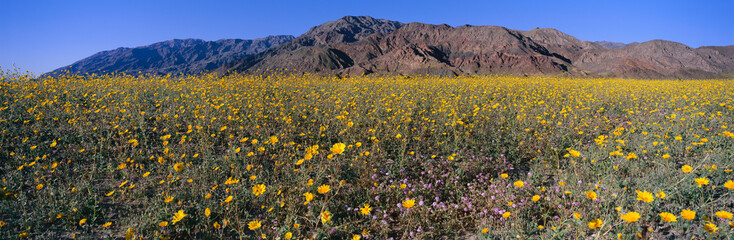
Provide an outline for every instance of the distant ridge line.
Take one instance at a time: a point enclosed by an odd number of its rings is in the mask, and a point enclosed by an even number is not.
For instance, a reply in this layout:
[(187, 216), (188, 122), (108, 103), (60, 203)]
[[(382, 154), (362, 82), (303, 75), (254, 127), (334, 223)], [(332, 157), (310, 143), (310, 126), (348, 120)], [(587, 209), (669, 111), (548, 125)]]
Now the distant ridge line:
[(419, 23), (404, 23), (365, 16), (346, 16), (311, 28), (301, 36), (270, 36), (254, 40), (227, 39), (212, 41), (193, 39), (177, 39), (135, 48), (122, 48), (101, 52), (50, 73), (46, 76), (59, 74), (65, 71), (76, 74), (110, 72), (168, 74), (196, 74), (206, 72), (225, 74), (237, 72), (254, 74), (275, 69), (289, 69), (297, 72), (346, 76), (369, 74), (399, 74), (403, 75), (426, 74), (448, 76), (500, 74), (525, 75), (553, 75), (638, 78), (734, 78), (734, 45), (692, 48), (677, 42), (657, 40), (629, 44), (601, 41), (593, 42), (581, 40), (552, 28), (537, 28), (526, 31), (513, 30), (498, 26), (480, 26), (464, 25), (457, 27)]

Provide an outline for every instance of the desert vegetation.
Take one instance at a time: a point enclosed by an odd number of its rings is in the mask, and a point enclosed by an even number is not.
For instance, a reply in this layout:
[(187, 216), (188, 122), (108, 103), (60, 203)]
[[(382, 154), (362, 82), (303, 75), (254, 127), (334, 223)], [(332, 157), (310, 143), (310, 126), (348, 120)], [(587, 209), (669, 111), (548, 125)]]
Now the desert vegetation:
[(150, 75), (63, 75), (36, 80), (25, 74), (2, 72), (0, 94), (0, 238), (56, 239), (60, 238), (191, 239), (427, 239), (475, 236), (480, 239), (630, 239), (725, 238), (732, 234), (732, 213), (734, 209), (732, 164), (734, 92), (732, 80), (646, 80), (594, 78), (488, 76), (467, 77), (399, 76), (324, 77), (307, 74), (158, 76)]

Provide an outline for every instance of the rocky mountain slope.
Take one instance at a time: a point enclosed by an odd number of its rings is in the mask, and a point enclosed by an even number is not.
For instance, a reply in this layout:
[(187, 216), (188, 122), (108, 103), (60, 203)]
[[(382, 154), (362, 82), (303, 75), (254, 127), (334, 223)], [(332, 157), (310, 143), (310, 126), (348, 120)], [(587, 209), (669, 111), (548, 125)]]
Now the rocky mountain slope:
[(588, 52), (583, 54), (575, 64), (580, 68), (597, 74), (623, 77), (640, 78), (702, 78), (724, 76), (732, 73), (731, 68), (734, 64), (728, 52), (708, 51), (704, 48), (695, 49), (680, 43), (662, 40), (653, 40), (638, 44), (626, 46), (621, 48), (598, 52)]
[(272, 69), (293, 69), (304, 72), (321, 72), (347, 68), (352, 66), (352, 62), (342, 62), (350, 59), (341, 52), (336, 52), (332, 49), (325, 48), (327, 44), (346, 43), (354, 43), (374, 35), (383, 35), (394, 31), (404, 25), (399, 22), (373, 18), (368, 16), (357, 17), (353, 16), (346, 16), (335, 21), (331, 21), (311, 28), (307, 32), (291, 41), (259, 54), (228, 63), (215, 70), (223, 74), (230, 71), (251, 72), (257, 72)]
[(600, 41), (595, 41), (592, 43), (595, 43), (602, 46), (606, 48), (613, 49), (625, 47), (625, 46), (639, 44), (638, 42), (627, 43), (627, 44), (619, 42)]
[(375, 73), (384, 74), (422, 74), (457, 75), (494, 74), (598, 76), (641, 78), (704, 78), (731, 77), (734, 72), (733, 46), (691, 48), (680, 43), (658, 40), (629, 44), (583, 41), (554, 29), (538, 28), (527, 31), (519, 31), (496, 26), (462, 26), (456, 27), (418, 23), (403, 24), (369, 17), (354, 17), (350, 16), (312, 28), (309, 32), (288, 43), (253, 56), (224, 65), (215, 71), (222, 73), (237, 71), (254, 73), (265, 70), (281, 69), (341, 75), (355, 75)]
[(250, 40), (234, 39), (225, 39), (214, 41), (206, 41), (198, 39), (176, 39), (133, 48), (119, 48), (112, 50), (100, 52), (67, 66), (53, 71), (48, 74), (56, 74), (66, 71), (73, 73), (85, 73), (122, 72), (130, 74), (146, 73), (163, 74), (194, 74), (213, 70), (227, 63), (264, 51), (280, 44), (294, 39), (294, 36), (268, 36), (268, 37)]
[(211, 42), (190, 39), (168, 41), (137, 48), (122, 48), (99, 53), (75, 63), (65, 69), (77, 73), (117, 72), (138, 73), (196, 73), (212, 71), (223, 74), (235, 72), (254, 73), (286, 69), (292, 71), (349, 76), (365, 74), (427, 74), (448, 76), (494, 74), (596, 76), (642, 78), (734, 78), (734, 46), (712, 46), (693, 48), (672, 41), (656, 40), (639, 43), (590, 42), (583, 41), (555, 29), (541, 28), (522, 31), (496, 26), (473, 26), (467, 25), (456, 27), (418, 23), (404, 23), (365, 16), (347, 16), (312, 28), (299, 37), (275, 36), (252, 40), (222, 40)]

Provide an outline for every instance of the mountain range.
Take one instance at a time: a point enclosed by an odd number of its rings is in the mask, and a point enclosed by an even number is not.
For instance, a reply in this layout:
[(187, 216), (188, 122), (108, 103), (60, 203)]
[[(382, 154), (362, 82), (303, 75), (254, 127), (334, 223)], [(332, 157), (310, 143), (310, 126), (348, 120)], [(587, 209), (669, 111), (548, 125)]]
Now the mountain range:
[(610, 42), (595, 42), (583, 41), (555, 29), (539, 28), (523, 31), (496, 26), (475, 26), (465, 25), (456, 27), (418, 23), (404, 23), (365, 16), (347, 16), (312, 28), (300, 36), (272, 36), (251, 40), (230, 39), (211, 41), (192, 39), (172, 40), (135, 48), (122, 48), (101, 52), (50, 73), (57, 74), (66, 72), (77, 74), (111, 72), (169, 74), (195, 74), (205, 72), (225, 74), (236, 72), (255, 74), (276, 69), (346, 76), (369, 74), (425, 74), (449, 76), (494, 74), (596, 76), (639, 78), (730, 78), (734, 76), (734, 45), (692, 48), (677, 42), (658, 40), (627, 44)]
[(130, 74), (196, 74), (214, 70), (227, 63), (262, 52), (280, 44), (295, 39), (289, 35), (281, 35), (249, 40), (235, 39), (225, 39), (214, 41), (206, 41), (199, 39), (176, 39), (133, 48), (119, 48), (112, 50), (100, 52), (76, 62), (68, 66), (57, 69), (47, 74), (54, 75), (64, 72), (79, 74), (97, 74), (117, 72), (122, 72)]

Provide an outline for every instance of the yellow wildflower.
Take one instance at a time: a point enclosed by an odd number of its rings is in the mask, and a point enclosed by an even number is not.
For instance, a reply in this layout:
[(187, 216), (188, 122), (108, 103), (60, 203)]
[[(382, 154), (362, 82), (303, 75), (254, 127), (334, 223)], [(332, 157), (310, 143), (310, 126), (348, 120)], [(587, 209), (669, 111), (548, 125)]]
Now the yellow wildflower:
[(621, 215), (621, 219), (630, 223), (638, 221), (640, 217), (641, 217), (639, 213), (635, 212), (628, 212), (628, 213)]
[(178, 164), (177, 162), (174, 166), (174, 170), (177, 172), (180, 172), (183, 168), (184, 167), (184, 163), (180, 162)]
[(255, 196), (258, 196), (264, 193), (266, 189), (266, 186), (263, 184), (259, 184), (254, 186), (253, 185), (252, 190), (253, 194), (255, 194)]
[(570, 151), (569, 149), (569, 154), (574, 157), (578, 157), (580, 156), (580, 152), (572, 149)]
[(682, 217), (683, 218), (687, 220), (691, 220), (695, 219), (696, 213), (697, 212), (687, 209), (683, 209), (680, 214)]
[(330, 149), (333, 154), (339, 154), (343, 153), (346, 147), (347, 146), (343, 143), (337, 143), (333, 145), (331, 149)]
[(408, 199), (402, 202), (402, 206), (406, 208), (407, 209), (409, 209), (415, 205), (415, 200), (411, 199)]
[(718, 229), (718, 227), (714, 224), (710, 222), (708, 222), (708, 223), (704, 225), (704, 230), (711, 234), (716, 233)]
[(677, 221), (677, 217), (674, 214), (666, 212), (663, 212), (659, 214), (659, 215), (663, 221), (670, 222), (675, 222)]
[(360, 208), (360, 210), (361, 214), (365, 215), (369, 215), (370, 214), (372, 209), (371, 208), (369, 204), (364, 204), (362, 208)]
[(596, 219), (588, 223), (588, 227), (591, 229), (593, 229), (601, 227), (603, 223), (601, 219)]
[(593, 191), (586, 191), (585, 193), (587, 198), (591, 199), (592, 200), (596, 200), (597, 198), (597, 194)]
[(248, 223), (248, 227), (250, 230), (254, 230), (258, 229), (262, 226), (260, 221), (254, 220), (255, 221), (251, 221)]
[(732, 190), (734, 190), (734, 181), (730, 180), (728, 180), (728, 181), (724, 183), (724, 185), (727, 189)]
[(179, 211), (175, 213), (173, 218), (172, 222), (174, 225), (179, 221), (183, 219), (185, 217), (189, 215), (187, 214), (185, 214), (183, 210), (179, 210)]
[(328, 211), (325, 211), (320, 214), (320, 218), (322, 223), (325, 224), (330, 221), (332, 217), (332, 213)]
[(240, 179), (234, 179), (231, 177), (229, 177), (225, 182), (226, 185), (229, 185), (234, 184), (240, 182)]
[(305, 193), (302, 195), (306, 198), (306, 202), (305, 200), (304, 205), (306, 205), (311, 201), (314, 199), (314, 195), (312, 193), (308, 192), (306, 193)]
[(647, 203), (654, 201), (654, 195), (646, 191), (641, 191), (637, 190), (637, 200), (646, 202)]
[(732, 220), (733, 214), (729, 212), (725, 211), (719, 211), (715, 213), (717, 217), (724, 219), (727, 219)]
[(708, 179), (704, 177), (705, 178), (697, 178), (694, 180), (695, 182), (698, 186), (698, 187), (702, 187), (703, 185), (707, 185), (709, 184), (709, 180)]
[(321, 194), (324, 194), (330, 191), (330, 186), (328, 185), (321, 185), (321, 186), (317, 188), (317, 192)]

